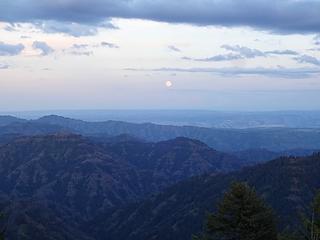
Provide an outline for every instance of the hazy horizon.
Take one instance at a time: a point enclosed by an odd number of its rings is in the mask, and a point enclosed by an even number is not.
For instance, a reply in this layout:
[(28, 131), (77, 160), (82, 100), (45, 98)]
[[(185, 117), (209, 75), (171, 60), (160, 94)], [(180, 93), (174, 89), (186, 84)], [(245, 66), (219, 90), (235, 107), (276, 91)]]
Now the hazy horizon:
[(102, 122), (110, 120), (133, 123), (151, 123), (163, 125), (185, 126), (189, 126), (223, 128), (236, 128), (240, 129), (249, 128), (272, 128), (276, 127), (287, 128), (320, 128), (320, 111), (249, 111), (245, 112), (241, 111), (221, 111), (199, 110), (119, 110), (67, 110), (45, 111), (4, 112), (0, 112), (0, 116), (7, 115), (29, 120), (36, 120), (43, 117), (52, 115), (92, 122)]

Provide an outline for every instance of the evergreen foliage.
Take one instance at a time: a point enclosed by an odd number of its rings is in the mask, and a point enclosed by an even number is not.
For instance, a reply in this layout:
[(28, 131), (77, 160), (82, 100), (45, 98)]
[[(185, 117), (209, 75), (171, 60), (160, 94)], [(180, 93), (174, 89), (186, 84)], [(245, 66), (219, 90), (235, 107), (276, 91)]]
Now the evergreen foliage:
[(313, 202), (311, 206), (311, 213), (309, 218), (305, 217), (303, 217), (303, 224), (305, 228), (304, 235), (305, 239), (308, 240), (320, 240), (320, 190), (317, 195), (315, 197)]
[(218, 209), (216, 214), (211, 214), (208, 216), (207, 229), (203, 237), (197, 239), (214, 240), (216, 239), (223, 240), (273, 240), (277, 239), (277, 233), (273, 213), (271, 209), (267, 207), (264, 201), (257, 196), (256, 192), (244, 183), (234, 183), (231, 187), (230, 191), (225, 194), (223, 200), (218, 205)]
[[(0, 240), (5, 240), (5, 228), (0, 228)], [(2, 221), (4, 217), (4, 216), (1, 212), (0, 214), (0, 221)]]

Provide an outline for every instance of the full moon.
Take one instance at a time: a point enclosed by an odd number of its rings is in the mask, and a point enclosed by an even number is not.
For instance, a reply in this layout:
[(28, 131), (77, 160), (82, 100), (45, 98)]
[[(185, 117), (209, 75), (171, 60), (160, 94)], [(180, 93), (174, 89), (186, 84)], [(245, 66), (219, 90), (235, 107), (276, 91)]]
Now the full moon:
[(165, 85), (166, 85), (167, 88), (173, 87), (171, 86), (173, 85), (171, 81), (166, 81)]

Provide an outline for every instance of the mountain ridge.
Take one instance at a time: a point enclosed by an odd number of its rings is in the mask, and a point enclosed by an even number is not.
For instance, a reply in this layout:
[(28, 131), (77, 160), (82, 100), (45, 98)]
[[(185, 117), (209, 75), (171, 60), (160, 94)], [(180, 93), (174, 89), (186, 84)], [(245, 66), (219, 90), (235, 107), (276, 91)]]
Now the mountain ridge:
[[(222, 153), (211, 148), (206, 144), (199, 141), (182, 137), (160, 142), (145, 142), (132, 140), (126, 141), (110, 141), (94, 142), (90, 137), (62, 132), (48, 135), (23, 136), (0, 146), (0, 200), (5, 203), (4, 210), (14, 226), (8, 233), (15, 240), (16, 233), (27, 227), (29, 233), (35, 239), (44, 234), (43, 229), (47, 229), (57, 239), (104, 239), (107, 235), (109, 240), (138, 240), (142, 239), (165, 240), (173, 239), (183, 240), (200, 231), (206, 210), (210, 212), (232, 181), (245, 181), (256, 187), (257, 191), (277, 212), (282, 227), (295, 225), (297, 221), (297, 211), (305, 208), (309, 203), (316, 188), (320, 188), (320, 153), (307, 157), (284, 157), (252, 167), (245, 167), (249, 164), (228, 154)], [(50, 224), (49, 218), (62, 228), (61, 232)]]
[(299, 213), (304, 212), (308, 209), (316, 190), (320, 188), (320, 181), (319, 177), (320, 165), (320, 153), (316, 153), (311, 156), (303, 158), (284, 157), (267, 163), (252, 167), (246, 168), (238, 172), (216, 175), (218, 176), (205, 176), (195, 177), (168, 188), (167, 190), (151, 198), (123, 209), (116, 209), (112, 212), (108, 212), (107, 215), (102, 214), (92, 221), (90, 230), (94, 232), (97, 239), (103, 239), (103, 236), (108, 236), (109, 240), (119, 239), (134, 240), (143, 239), (164, 240), (175, 239), (179, 240), (190, 239), (192, 235), (199, 233), (202, 229), (202, 225), (207, 211), (213, 211), (217, 203), (233, 181), (244, 181), (255, 188), (259, 195), (263, 197), (275, 210), (278, 216), (278, 223), (282, 229), (290, 226), (292, 227), (297, 225), (299, 221)]
[[(185, 137), (199, 140), (220, 151), (238, 151), (255, 148), (257, 149), (264, 148), (274, 151), (283, 151), (297, 148), (312, 149), (320, 149), (320, 129), (293, 129), (283, 128), (241, 129), (219, 129), (198, 127), (186, 126), (182, 127), (151, 124), (152, 123), (138, 124), (114, 121), (100, 122), (88, 122), (58, 117), (60, 116), (51, 116), (42, 118), (41, 123), (53, 123), (47, 119), (54, 119), (54, 123), (72, 130), (83, 135), (98, 136), (104, 135), (113, 136), (123, 134), (127, 134), (148, 141), (155, 142), (167, 140), (179, 137)], [(66, 125), (61, 123), (67, 121)], [(40, 121), (35, 119), (35, 122)]]
[[(27, 136), (20, 137), (7, 144), (0, 146), (0, 190), (7, 195), (19, 198), (29, 198), (36, 197), (45, 198), (49, 196), (59, 202), (64, 199), (72, 205), (72, 201), (76, 201), (80, 194), (82, 199), (88, 199), (80, 206), (72, 206), (79, 210), (90, 206), (92, 200), (95, 206), (97, 201), (87, 196), (96, 195), (101, 207), (111, 207), (138, 200), (148, 195), (159, 191), (165, 187), (178, 181), (198, 174), (202, 174), (210, 171), (221, 172), (236, 170), (243, 165), (238, 160), (229, 155), (215, 151), (200, 142), (182, 138), (178, 139), (179, 145), (173, 139), (169, 143), (157, 143), (153, 144), (137, 142), (115, 143), (108, 145), (93, 143), (89, 138), (74, 134), (64, 133), (51, 135)], [(135, 149), (137, 145), (141, 146), (137, 156), (144, 161), (142, 165), (136, 164), (134, 160), (127, 158), (118, 148), (126, 148), (130, 155), (133, 150), (125, 147), (127, 143)], [(59, 192), (60, 196), (53, 196), (54, 192)], [(194, 144), (193, 148), (189, 147), (190, 142)], [(148, 157), (149, 153), (154, 153), (152, 157)], [(153, 166), (148, 168), (143, 164)], [(109, 186), (104, 183), (109, 183)]]
[(18, 133), (22, 133), (26, 135), (45, 134), (61, 131), (67, 131), (87, 136), (98, 138), (103, 138), (121, 135), (129, 135), (135, 138), (151, 142), (157, 142), (172, 139), (178, 137), (184, 137), (198, 140), (205, 143), (211, 147), (220, 151), (228, 152), (239, 151), (254, 149), (265, 149), (272, 151), (280, 152), (298, 148), (307, 149), (320, 149), (320, 129), (284, 128), (267, 128), (245, 129), (222, 129), (187, 126), (182, 126), (158, 125), (150, 123), (140, 124), (114, 121), (96, 122), (89, 122), (61, 117), (54, 114), (49, 116), (45, 116), (37, 120), (31, 120), (24, 123), (15, 123), (15, 126), (7, 126), (0, 128), (0, 134)]

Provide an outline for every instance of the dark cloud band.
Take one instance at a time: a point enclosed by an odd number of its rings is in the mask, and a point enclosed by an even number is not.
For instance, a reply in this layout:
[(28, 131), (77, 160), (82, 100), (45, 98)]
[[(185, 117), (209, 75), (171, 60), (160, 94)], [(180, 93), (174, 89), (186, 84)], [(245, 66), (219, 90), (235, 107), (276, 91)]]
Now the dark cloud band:
[(320, 13), (319, 15), (320, 4), (320, 0), (302, 0), (298, 1), (290, 0), (279, 0), (275, 1), (265, 0), (189, 0), (182, 1), (178, 0), (63, 0), (59, 1), (45, 0), (19, 0), (15, 1), (9, 0), (2, 0), (0, 3), (0, 20), (7, 22), (27, 22), (47, 20), (70, 22), (92, 25), (96, 25), (100, 24), (109, 18), (119, 17), (120, 18), (136, 18), (167, 22), (172, 23), (185, 23), (197, 25), (242, 26), (248, 26), (259, 29), (263, 29), (281, 33), (319, 33), (320, 29)]

